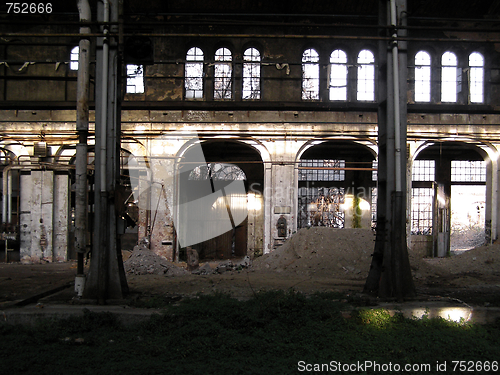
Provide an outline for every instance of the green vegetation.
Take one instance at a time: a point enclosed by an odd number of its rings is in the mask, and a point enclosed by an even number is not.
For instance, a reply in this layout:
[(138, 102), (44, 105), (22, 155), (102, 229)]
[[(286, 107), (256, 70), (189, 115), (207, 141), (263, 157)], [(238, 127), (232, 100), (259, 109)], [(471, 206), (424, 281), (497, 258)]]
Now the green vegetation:
[[(281, 374), (312, 373), (313, 364), (344, 365), (367, 361), (380, 365), (430, 364), (432, 370), (425, 373), (453, 373), (453, 361), (500, 361), (500, 323), (485, 326), (451, 322), (440, 319), (407, 319), (399, 315), (392, 317), (384, 310), (362, 310), (351, 313), (350, 318), (343, 318), (340, 311), (345, 308), (336, 294), (319, 294), (308, 296), (293, 292), (276, 291), (257, 294), (249, 301), (239, 301), (223, 294), (197, 297), (166, 306), (164, 314), (154, 316), (144, 324), (124, 327), (109, 313), (87, 313), (82, 317), (56, 321), (43, 321), (35, 327), (0, 325), (0, 360), (2, 373), (9, 374), (155, 374)], [(332, 371), (338, 373), (390, 373), (365, 367), (347, 371)], [(447, 362), (447, 372), (436, 371), (436, 364)], [(417, 371), (400, 371), (406, 374), (424, 373)]]

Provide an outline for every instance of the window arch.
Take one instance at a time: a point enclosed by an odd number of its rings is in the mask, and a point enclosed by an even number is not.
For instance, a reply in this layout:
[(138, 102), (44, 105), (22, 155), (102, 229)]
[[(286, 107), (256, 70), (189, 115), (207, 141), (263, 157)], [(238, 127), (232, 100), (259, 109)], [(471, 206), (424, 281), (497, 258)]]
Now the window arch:
[(357, 99), (365, 101), (371, 101), (375, 100), (375, 63), (374, 56), (372, 52), (368, 50), (362, 50), (358, 55), (357, 61), (358, 67), (357, 71), (358, 75), (357, 80)]
[(75, 46), (75, 47), (71, 49), (70, 56), (70, 61), (69, 66), (70, 70), (78, 70), (79, 62), (79, 46)]
[(227, 48), (219, 48), (215, 53), (214, 76), (214, 99), (233, 99), (232, 86), (232, 56), (231, 51)]
[(459, 71), (457, 67), (457, 58), (455, 54), (448, 51), (442, 55), (441, 63), (442, 67), (441, 88), (441, 102), (455, 102), (457, 101), (458, 75)]
[(243, 81), (242, 98), (245, 100), (256, 99), (260, 99), (261, 95), (260, 83), (261, 73), (261, 56), (259, 51), (255, 48), (249, 48), (244, 51), (243, 57)]
[(211, 163), (207, 164), (203, 164), (194, 168), (190, 173), (188, 179), (191, 180), (206, 180), (227, 181), (246, 180), (246, 176), (243, 170), (236, 165), (232, 164), (224, 163)]
[(484, 102), (484, 58), (479, 52), (474, 52), (469, 55), (469, 97), (471, 103), (480, 103)]
[(186, 57), (185, 72), (185, 97), (188, 99), (199, 99), (203, 98), (203, 66), (204, 56), (203, 51), (197, 47), (193, 47), (188, 50)]
[(334, 50), (330, 56), (330, 75), (329, 92), (329, 96), (330, 100), (347, 100), (347, 77), (348, 73), (347, 62), (347, 56), (345, 52), (341, 50)]
[(313, 49), (308, 49), (304, 51), (302, 58), (302, 99), (307, 100), (319, 100), (319, 54)]
[(431, 58), (428, 52), (423, 51), (419, 51), (415, 56), (415, 89), (414, 93), (416, 102), (430, 102), (431, 98)]

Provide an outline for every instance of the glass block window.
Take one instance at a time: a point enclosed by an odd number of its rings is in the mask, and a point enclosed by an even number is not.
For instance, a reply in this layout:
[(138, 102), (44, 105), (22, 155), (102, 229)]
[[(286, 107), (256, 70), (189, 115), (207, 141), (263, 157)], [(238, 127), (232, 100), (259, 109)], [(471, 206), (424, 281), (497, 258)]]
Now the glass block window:
[(412, 188), (411, 209), (411, 234), (428, 235), (432, 234), (432, 210), (434, 191), (432, 188)]
[(185, 97), (188, 99), (199, 99), (203, 98), (203, 67), (204, 55), (202, 50), (198, 47), (194, 47), (189, 49), (186, 56), (185, 73)]
[(345, 177), (345, 160), (301, 160), (299, 167), (299, 181), (344, 181)]
[(415, 102), (430, 102), (431, 96), (431, 58), (429, 54), (424, 51), (419, 51), (415, 56)]
[(347, 100), (347, 76), (348, 72), (347, 63), (347, 56), (345, 52), (341, 50), (336, 50), (331, 53), (330, 59), (330, 81), (329, 94), (330, 100)]
[(484, 58), (479, 52), (474, 52), (469, 55), (469, 95), (471, 103), (482, 103), (484, 100)]
[(451, 178), (452, 182), (486, 182), (486, 163), (483, 161), (471, 161), (453, 160), (451, 164)]
[(260, 53), (257, 49), (253, 48), (249, 48), (244, 52), (243, 59), (243, 87), (242, 98), (245, 100), (260, 99), (261, 95), (260, 81), (261, 79), (261, 58)]
[(216, 51), (215, 55), (214, 74), (214, 99), (232, 99), (233, 95), (232, 84), (232, 55), (230, 50), (226, 48), (221, 48)]
[(357, 81), (357, 99), (361, 101), (371, 101), (375, 100), (375, 63), (374, 56), (372, 52), (368, 50), (362, 50), (358, 56), (357, 62), (358, 66), (357, 73), (358, 74)]
[(302, 100), (319, 100), (319, 56), (317, 52), (313, 49), (308, 49), (304, 51), (302, 59)]
[(412, 175), (412, 181), (435, 181), (435, 160), (416, 160), (413, 162)]

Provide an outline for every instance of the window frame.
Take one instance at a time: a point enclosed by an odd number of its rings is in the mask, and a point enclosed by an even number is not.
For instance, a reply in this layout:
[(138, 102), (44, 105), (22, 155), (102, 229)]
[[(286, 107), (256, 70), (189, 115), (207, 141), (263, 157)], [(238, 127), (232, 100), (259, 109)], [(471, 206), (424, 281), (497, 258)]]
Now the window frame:
[(303, 51), (302, 58), (302, 77), (301, 96), (302, 100), (313, 101), (320, 101), (320, 65), (319, 63), (320, 59), (319, 53), (313, 48), (309, 48)]
[[(348, 60), (347, 53), (341, 49), (336, 49), (330, 54), (329, 75), (329, 100), (334, 101), (347, 101), (348, 97)], [(340, 56), (334, 56), (335, 52), (343, 54)], [(333, 83), (337, 82), (337, 84)]]
[[(469, 75), (468, 73), (469, 95), (469, 102), (479, 104), (484, 103), (484, 95), (485, 91), (484, 87), (485, 83), (485, 79), (484, 75), (485, 71), (484, 67), (485, 65), (485, 60), (484, 55), (479, 52), (475, 51), (470, 53), (468, 57)], [(481, 57), (481, 65), (472, 65), (471, 58), (474, 54)], [(480, 79), (476, 78), (480, 75)]]
[[(369, 101), (367, 102), (375, 101), (375, 55), (371, 50), (367, 49), (363, 49), (358, 53), (357, 58), (357, 84), (356, 97), (358, 101)], [(361, 54), (367, 51), (372, 58), (368, 59)], [(362, 70), (363, 68), (367, 69), (366, 74)], [(370, 60), (368, 61), (363, 61), (363, 59)], [(365, 90), (361, 90), (362, 87)]]
[[(431, 102), (432, 94), (432, 84), (431, 86), (432, 78), (432, 59), (431, 54), (426, 51), (422, 50), (415, 53), (414, 84), (414, 98), (415, 102), (422, 103), (427, 103)], [(422, 90), (417, 90), (418, 87), (425, 88)], [(425, 54), (425, 58), (421, 57)]]
[[(204, 97), (205, 86), (204, 81), (205, 76), (204, 67), (204, 60), (205, 58), (203, 50), (199, 47), (194, 46), (188, 49), (186, 53), (186, 57), (184, 69), (184, 99), (191, 100), (202, 100)], [(188, 70), (192, 69), (195, 70), (199, 73), (198, 75), (192, 74), (188, 74)]]
[[(126, 94), (144, 94), (145, 90), (145, 73), (144, 75), (145, 70), (145, 66), (141, 64), (126, 64)], [(135, 87), (134, 91), (129, 91), (129, 87)], [(130, 69), (134, 69), (134, 73), (133, 71), (132, 75)], [(132, 68), (136, 66), (138, 68)], [(140, 67), (140, 71), (138, 70)]]
[(213, 79), (214, 87), (213, 94), (214, 100), (230, 100), (234, 99), (233, 85), (233, 76), (232, 51), (226, 47), (222, 47), (217, 49), (214, 55), (214, 60)]
[[(242, 80), (242, 100), (261, 100), (261, 55), (260, 50), (254, 47), (250, 47), (244, 50), (243, 57)], [(250, 51), (250, 56), (246, 53)], [(255, 50), (258, 54), (253, 54)], [(259, 72), (254, 75), (254, 71)], [(244, 88), (249, 85), (249, 89)], [(247, 97), (246, 95), (247, 91), (249, 93)]]
[[(72, 71), (77, 71), (79, 68), (79, 46), (76, 46), (71, 49), (70, 54), (69, 69)], [(76, 60), (75, 58), (76, 56)]]
[[(461, 71), (458, 65), (458, 57), (454, 52), (450, 51), (445, 51), (441, 56), (441, 103), (457, 103), (458, 99), (459, 87), (460, 82), (458, 78)], [(454, 61), (455, 62), (448, 62), (444, 60), (448, 57), (450, 61), (452, 56)]]

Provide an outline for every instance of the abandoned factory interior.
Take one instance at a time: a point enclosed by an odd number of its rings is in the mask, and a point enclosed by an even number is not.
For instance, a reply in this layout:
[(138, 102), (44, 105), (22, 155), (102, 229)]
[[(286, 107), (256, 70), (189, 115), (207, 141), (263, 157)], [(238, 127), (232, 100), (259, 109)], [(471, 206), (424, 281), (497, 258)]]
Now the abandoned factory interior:
[(174, 263), (186, 262), (194, 251), (201, 262), (261, 257), (278, 249), (303, 228), (363, 228), (375, 232), (367, 288), (388, 295), (407, 295), (413, 292), (408, 253), (427, 257), (447, 257), (451, 252), (496, 242), (500, 228), (500, 2), (484, 0), (395, 0), (267, 1), (253, 0), (199, 1), (77, 0), (0, 4), (0, 137), (1, 261), (28, 263), (78, 261), (78, 273), (83, 275), (83, 264), (90, 264), (84, 293), (91, 298), (114, 298), (127, 290), (121, 255), (139, 245)]

